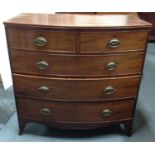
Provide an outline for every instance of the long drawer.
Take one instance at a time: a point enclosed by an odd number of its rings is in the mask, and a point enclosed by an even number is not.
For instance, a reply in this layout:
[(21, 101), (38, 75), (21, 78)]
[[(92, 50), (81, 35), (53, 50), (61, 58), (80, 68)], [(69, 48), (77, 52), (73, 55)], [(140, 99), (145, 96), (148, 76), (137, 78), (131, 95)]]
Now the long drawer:
[(114, 31), (112, 32), (91, 32), (81, 32), (80, 37), (80, 49), (81, 53), (96, 53), (113, 52), (122, 52), (129, 51), (140, 50), (145, 49), (146, 40), (148, 33), (147, 31)]
[(131, 97), (135, 97), (137, 94), (138, 87), (140, 80), (140, 76), (133, 76), (114, 78), (63, 78), (41, 77), (33, 76), (29, 76), (17, 74), (13, 74), (15, 91), (18, 96), (24, 96), (42, 99), (51, 100), (83, 100), (103, 100), (120, 98)]
[(134, 99), (122, 100), (115, 101), (97, 102), (59, 102), (39, 100), (24, 98), (17, 98), (17, 102), (19, 109), (20, 117), (27, 118), (35, 120), (43, 121), (47, 121), (70, 122), (75, 122), (73, 123), (80, 122), (102, 122), (102, 123), (110, 121), (115, 121), (125, 119), (132, 118), (133, 106), (134, 108), (135, 101)]
[(73, 55), (58, 55), (41, 53), (33, 52), (29, 52), (13, 51), (11, 52), (12, 64), (12, 68), (14, 73), (21, 73), (28, 74), (43, 75), (52, 76), (50, 75), (63, 76), (78, 76), (82, 77), (91, 76), (112, 76), (119, 75), (138, 74), (141, 72), (142, 64), (143, 64), (144, 54), (143, 52), (139, 52), (127, 54), (123, 54), (93, 55)]
[(69, 31), (56, 31), (52, 30), (40, 29), (36, 28), (32, 29), (25, 28), (25, 29), (10, 27), (9, 29), (8, 27), (9, 42), (10, 48), (15, 49), (33, 50), (55, 52), (63, 52), (68, 53), (66, 52), (73, 53), (74, 53), (76, 49), (75, 48), (76, 42), (76, 37), (75, 32)]

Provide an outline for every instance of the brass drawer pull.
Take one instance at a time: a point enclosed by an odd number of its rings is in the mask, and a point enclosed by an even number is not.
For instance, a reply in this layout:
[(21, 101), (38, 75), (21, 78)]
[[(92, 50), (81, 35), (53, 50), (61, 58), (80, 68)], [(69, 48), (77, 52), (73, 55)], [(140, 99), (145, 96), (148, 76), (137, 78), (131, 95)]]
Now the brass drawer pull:
[(120, 46), (121, 43), (119, 39), (115, 38), (111, 39), (108, 43), (108, 47), (112, 48), (116, 48)]
[(41, 61), (39, 61), (35, 64), (37, 68), (42, 70), (47, 68), (48, 66), (48, 62), (47, 62), (43, 60)]
[(101, 111), (101, 116), (104, 117), (108, 117), (112, 115), (112, 111), (109, 109), (103, 109), (105, 110)]
[(106, 64), (105, 67), (106, 69), (110, 71), (114, 70), (118, 67), (118, 63), (114, 62), (110, 62)]
[(105, 93), (110, 95), (111, 94), (115, 93), (116, 91), (116, 89), (112, 86), (107, 86), (104, 90)]
[(47, 39), (43, 37), (36, 37), (38, 38), (34, 39), (34, 42), (36, 46), (43, 47), (47, 45)]
[(41, 110), (40, 108), (40, 113), (45, 116), (50, 116), (52, 113), (51, 109), (47, 108), (42, 108)]
[(46, 86), (42, 86), (37, 89), (41, 91), (48, 92), (49, 90), (50, 89)]

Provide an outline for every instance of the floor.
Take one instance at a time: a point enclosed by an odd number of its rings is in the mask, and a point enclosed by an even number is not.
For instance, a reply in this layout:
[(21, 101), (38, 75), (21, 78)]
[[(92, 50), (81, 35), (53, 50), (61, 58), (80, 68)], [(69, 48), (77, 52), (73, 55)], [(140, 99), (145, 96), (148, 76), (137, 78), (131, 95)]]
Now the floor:
[(9, 89), (8, 89), (4, 91), (2, 84), (0, 82), (0, 126), (4, 125), (10, 118), (12, 116), (16, 109), (15, 108), (15, 103), (14, 99), (13, 90), (11, 86)]
[[(101, 141), (108, 142), (125, 142), (140, 141), (138, 142), (145, 141), (155, 141), (155, 121), (154, 117), (155, 109), (155, 56), (155, 44), (149, 44), (148, 48), (148, 52), (146, 58), (144, 70), (144, 74), (142, 80), (141, 87), (139, 95), (138, 100), (135, 116), (133, 128), (133, 133), (132, 137), (126, 136), (121, 130), (119, 126), (107, 127), (108, 128), (86, 131), (68, 131), (49, 128), (45, 126), (37, 124), (28, 124), (23, 135), (21, 136), (18, 135), (18, 126), (16, 113), (14, 113), (14, 102), (12, 88), (9, 88), (9, 90), (3, 91), (0, 88), (0, 98), (3, 102), (4, 105), (0, 104), (0, 110), (6, 103), (7, 110), (8, 106), (11, 112), (7, 112), (6, 116), (9, 121), (5, 124), (7, 118), (0, 114), (0, 119), (1, 123), (0, 128), (1, 128), (0, 133), (0, 141), (49, 141), (53, 142), (74, 141), (90, 141), (103, 142)], [(11, 119), (8, 118), (12, 115)]]

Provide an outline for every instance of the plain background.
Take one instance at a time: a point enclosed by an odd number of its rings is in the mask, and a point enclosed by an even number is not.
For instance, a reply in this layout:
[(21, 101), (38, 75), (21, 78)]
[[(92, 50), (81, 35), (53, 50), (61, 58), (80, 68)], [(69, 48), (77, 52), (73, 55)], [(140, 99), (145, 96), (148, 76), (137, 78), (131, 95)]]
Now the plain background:
[[(155, 4), (154, 0), (107, 0), (109, 1), (101, 0), (0, 0), (0, 71), (5, 89), (12, 85), (11, 78), (10, 69), (7, 51), (5, 38), (4, 27), (2, 23), (3, 21), (16, 15), (23, 12), (34, 12), (39, 13), (43, 12), (47, 13), (71, 11), (80, 12), (146, 12), (151, 12), (155, 11)], [(1, 154), (30, 154), (34, 153), (39, 155), (48, 154), (57, 154), (78, 155), (107, 154), (107, 155), (114, 154), (139, 154), (154, 154), (154, 144), (147, 143), (141, 143), (137, 144), (133, 143), (132, 144), (124, 143), (85, 143), (87, 144), (79, 143), (60, 143), (56, 144), (52, 143), (39, 143), (31, 144), (33, 143), (26, 144), (20, 143), (9, 144), (4, 144), (0, 144), (1, 150)]]

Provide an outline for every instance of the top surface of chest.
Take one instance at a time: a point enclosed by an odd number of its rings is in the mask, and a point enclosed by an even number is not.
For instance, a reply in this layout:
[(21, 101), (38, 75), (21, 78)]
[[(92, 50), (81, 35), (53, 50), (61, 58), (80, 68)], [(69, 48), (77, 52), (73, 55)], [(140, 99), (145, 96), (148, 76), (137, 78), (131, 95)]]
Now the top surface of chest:
[(113, 29), (120, 28), (131, 28), (144, 27), (148, 27), (152, 26), (148, 23), (138, 18), (137, 16), (133, 15), (111, 15), (113, 14), (107, 15), (83, 15), (63, 14), (39, 14), (23, 13), (5, 22), (5, 24), (27, 25), (32, 26), (42, 26), (49, 27), (68, 28), (77, 28), (81, 29), (90, 28), (94, 29), (98, 28), (102, 28), (104, 29), (109, 28)]

